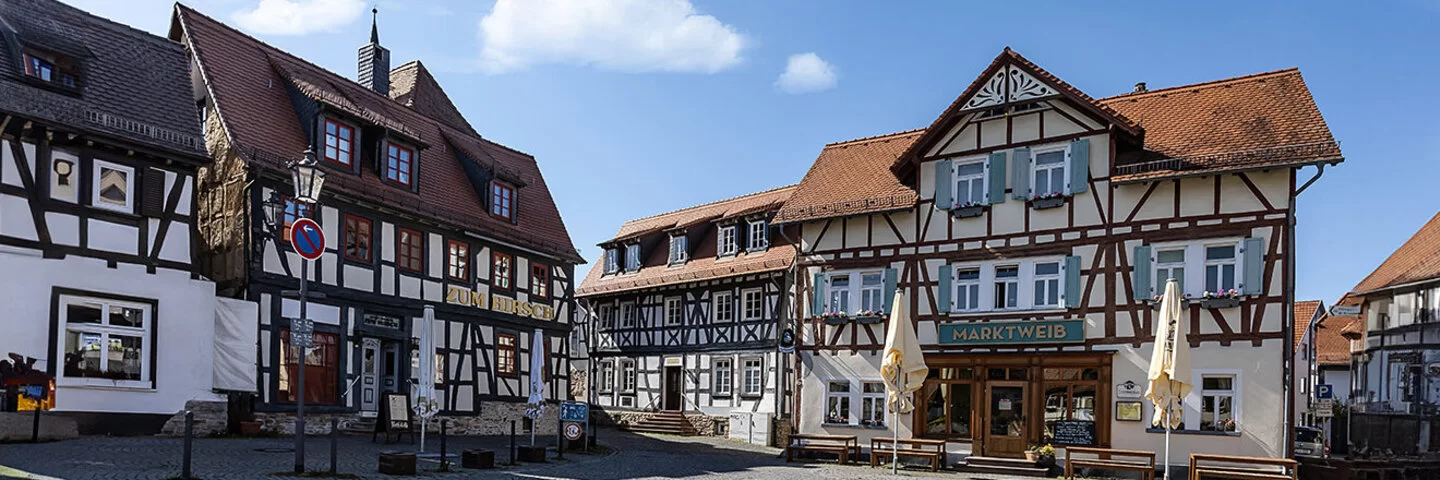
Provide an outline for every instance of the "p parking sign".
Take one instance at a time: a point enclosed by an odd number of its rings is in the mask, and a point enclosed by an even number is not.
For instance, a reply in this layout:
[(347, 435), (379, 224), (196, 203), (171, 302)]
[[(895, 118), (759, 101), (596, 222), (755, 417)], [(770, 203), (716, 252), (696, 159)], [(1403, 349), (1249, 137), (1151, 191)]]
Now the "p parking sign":
[(1319, 384), (1316, 388), (1317, 399), (1333, 399), (1333, 386), (1329, 384)]

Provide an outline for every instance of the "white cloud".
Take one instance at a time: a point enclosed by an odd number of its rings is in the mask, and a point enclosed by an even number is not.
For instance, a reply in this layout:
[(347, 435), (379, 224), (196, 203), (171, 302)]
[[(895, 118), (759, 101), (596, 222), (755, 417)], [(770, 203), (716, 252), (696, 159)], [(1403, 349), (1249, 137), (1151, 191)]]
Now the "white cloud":
[(714, 73), (737, 65), (742, 61), (741, 53), (751, 42), (747, 37), (712, 16), (699, 14), (689, 0), (497, 0), (493, 9), (479, 23), (481, 68), (493, 73), (521, 70), (533, 65), (551, 63), (590, 65), (603, 69), (630, 72), (664, 71)]
[(791, 55), (788, 60), (786, 69), (775, 82), (775, 86), (782, 91), (793, 94), (811, 93), (831, 89), (837, 85), (837, 76), (836, 69), (813, 52)]
[(261, 0), (254, 9), (238, 11), (231, 17), (244, 29), (261, 34), (288, 35), (302, 35), (325, 31), (334, 31), (357, 20), (366, 10), (364, 0)]

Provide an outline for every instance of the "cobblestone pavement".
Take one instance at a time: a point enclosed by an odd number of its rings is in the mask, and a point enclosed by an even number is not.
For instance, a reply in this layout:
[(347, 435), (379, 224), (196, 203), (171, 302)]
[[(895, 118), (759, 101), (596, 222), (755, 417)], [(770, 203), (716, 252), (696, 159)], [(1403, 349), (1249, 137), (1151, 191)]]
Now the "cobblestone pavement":
[[(419, 476), (434, 478), (524, 478), (544, 480), (567, 479), (670, 479), (696, 477), (724, 479), (894, 479), (887, 469), (814, 463), (785, 463), (778, 449), (748, 445), (719, 438), (655, 436), (601, 430), (597, 438), (610, 449), (598, 456), (567, 453), (564, 460), (555, 459), (552, 451), (550, 463), (505, 466), (492, 470), (461, 470), (451, 473), (437, 473), (438, 463), (421, 459)], [(43, 444), (0, 444), (0, 466), (71, 480), (104, 479), (176, 479), (180, 472), (182, 440), (170, 438), (134, 437), (93, 437), (77, 440)], [(292, 478), (293, 440), (286, 438), (214, 438), (195, 441), (193, 473), (199, 479)], [(372, 444), (368, 438), (347, 436), (340, 439), (339, 472), (362, 478), (397, 478), (376, 473), (377, 453), (388, 450), (415, 450), (410, 444)], [(501, 437), (451, 437), (448, 446), (453, 455), (466, 448), (494, 448), (497, 462), (508, 460), (508, 439)], [(327, 437), (307, 441), (307, 466), (310, 471), (328, 470), (329, 448)], [(901, 473), (904, 477), (1003, 480), (999, 476), (911, 471)], [(427, 451), (438, 452), (438, 440), (427, 440)], [(528, 438), (521, 438), (520, 445), (528, 445)]]

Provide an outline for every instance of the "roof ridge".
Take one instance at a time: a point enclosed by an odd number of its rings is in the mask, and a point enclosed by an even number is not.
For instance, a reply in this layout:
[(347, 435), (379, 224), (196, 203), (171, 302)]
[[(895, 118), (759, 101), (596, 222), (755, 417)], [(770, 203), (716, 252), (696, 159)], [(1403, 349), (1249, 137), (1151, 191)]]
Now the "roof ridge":
[(167, 38), (108, 18), (97, 15), (89, 11), (68, 4), (64, 2), (52, 0), (46, 3), (57, 4), (75, 11), (91, 19), (100, 21), (101, 27), (113, 29), (118, 33), (130, 35), (143, 41), (147, 41), (159, 46), (178, 49), (183, 52), (183, 46), (178, 43)]
[(1222, 84), (1240, 83), (1246, 81), (1258, 80), (1262, 77), (1268, 78), (1286, 74), (1299, 72), (1299, 67), (1289, 67), (1287, 68), (1254, 73), (1239, 76), (1183, 85), (1167, 87), (1139, 92), (1128, 92), (1098, 99), (1096, 101), (1105, 102), (1115, 100), (1130, 99), (1147, 96), (1153, 94), (1172, 93), (1177, 90), (1193, 88), (1204, 88), (1218, 86)]
[(825, 148), (872, 142), (891, 138), (913, 134), (925, 131), (927, 127), (918, 128), (904, 131), (878, 135), (856, 138), (828, 143), (824, 145)]
[(783, 189), (796, 187), (799, 183), (795, 183), (782, 186), (723, 199), (686, 207), (626, 221), (622, 226), (637, 222), (644, 220), (650, 220), (668, 215), (675, 214), (704, 207), (713, 206), (724, 203), (769, 193), (773, 193)]
[(1362, 295), (1371, 291), (1382, 290), (1394, 285), (1389, 285), (1396, 281), (1395, 276), (1385, 281), (1387, 285), (1377, 286), (1371, 286), (1366, 290), (1360, 290), (1360, 286), (1367, 286), (1371, 279), (1376, 277), (1389, 262), (1396, 257), (1396, 254), (1409, 245), (1423, 234), (1433, 224), (1440, 221), (1440, 212), (1438, 212), (1422, 224), (1416, 231), (1397, 247), (1371, 272), (1347, 292), (1346, 296), (1352, 294)]

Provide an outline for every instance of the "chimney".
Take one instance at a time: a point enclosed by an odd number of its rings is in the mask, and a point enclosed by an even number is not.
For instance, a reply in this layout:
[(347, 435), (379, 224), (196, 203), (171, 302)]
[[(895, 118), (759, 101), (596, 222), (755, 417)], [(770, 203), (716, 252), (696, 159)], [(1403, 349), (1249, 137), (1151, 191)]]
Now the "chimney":
[(376, 22), (378, 15), (378, 10), (372, 8), (372, 26), (369, 43), (359, 48), (358, 73), (358, 82), (368, 88), (385, 95), (389, 95), (390, 52), (379, 44)]
[(1147, 87), (1145, 81), (1136, 83), (1134, 88), (1133, 93), (1139, 93), (1148, 92)]

